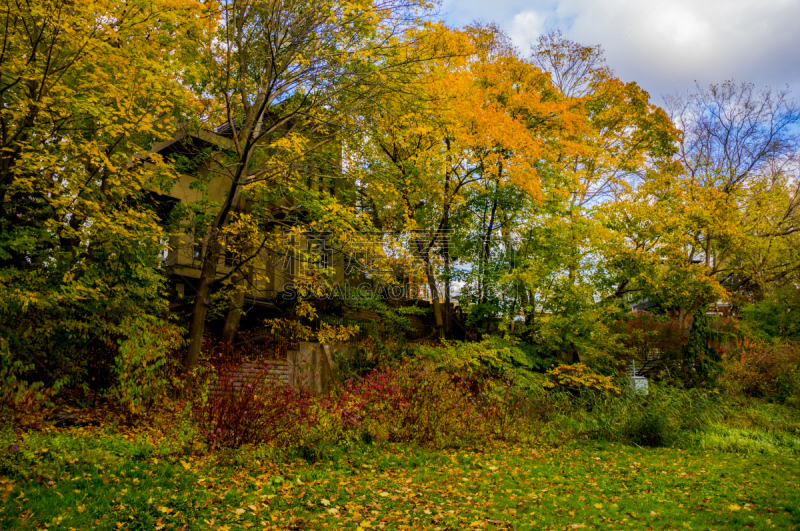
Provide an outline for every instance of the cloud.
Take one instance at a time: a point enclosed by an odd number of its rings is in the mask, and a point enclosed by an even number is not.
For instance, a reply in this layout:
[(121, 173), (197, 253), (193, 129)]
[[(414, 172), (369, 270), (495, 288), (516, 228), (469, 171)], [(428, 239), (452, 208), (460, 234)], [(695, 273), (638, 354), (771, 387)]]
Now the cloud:
[(515, 15), (508, 30), (509, 35), (516, 43), (523, 43), (529, 40), (530, 36), (537, 36), (546, 32), (547, 28), (545, 27), (546, 17), (534, 11), (524, 11)]
[(795, 26), (800, 17), (800, 3), (796, 0), (771, 0), (765, 3), (746, 0), (531, 0), (522, 3), (516, 0), (495, 0), (490, 2), (471, 0), (445, 0), (441, 8), (451, 23), (462, 24), (475, 20), (496, 20), (525, 52), (541, 33), (558, 28), (569, 38), (587, 45), (601, 44), (605, 48), (609, 66), (623, 79), (636, 81), (655, 96), (677, 90), (692, 89), (695, 81), (705, 84), (731, 79), (752, 82), (759, 86), (783, 87), (788, 84), (796, 91), (800, 91), (800, 35)]

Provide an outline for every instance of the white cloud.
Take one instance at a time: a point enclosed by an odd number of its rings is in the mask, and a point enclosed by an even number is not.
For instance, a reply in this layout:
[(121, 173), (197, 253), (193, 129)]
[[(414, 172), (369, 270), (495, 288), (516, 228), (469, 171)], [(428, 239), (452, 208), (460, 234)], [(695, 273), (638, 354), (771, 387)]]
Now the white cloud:
[(546, 17), (541, 15), (535, 11), (524, 11), (515, 15), (511, 24), (507, 30), (509, 35), (515, 42), (519, 43), (528, 41), (531, 36), (537, 36), (546, 32)]
[(588, 45), (601, 44), (605, 48), (609, 64), (622, 79), (636, 81), (655, 96), (678, 89), (692, 89), (696, 80), (704, 84), (732, 79), (749, 81), (761, 86), (781, 87), (788, 84), (800, 92), (800, 32), (795, 28), (800, 17), (800, 0), (770, 0), (766, 2), (747, 0), (530, 0), (495, 0), (491, 2), (472, 0), (445, 0), (441, 9), (451, 23), (462, 24), (475, 20), (496, 20), (524, 51), (540, 34), (559, 27), (569, 38)]

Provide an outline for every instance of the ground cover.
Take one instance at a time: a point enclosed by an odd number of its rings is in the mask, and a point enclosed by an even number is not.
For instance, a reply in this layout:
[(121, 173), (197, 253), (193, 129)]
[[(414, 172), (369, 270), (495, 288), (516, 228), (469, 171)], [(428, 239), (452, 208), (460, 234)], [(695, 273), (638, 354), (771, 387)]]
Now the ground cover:
[(579, 529), (794, 529), (800, 526), (800, 499), (798, 457), (792, 454), (738, 454), (698, 449), (650, 448), (583, 440), (557, 447), (497, 446), (481, 451), (465, 449), (429, 450), (387, 443), (343, 447), (305, 447), (288, 451), (248, 448), (204, 454), (182, 450), (180, 436), (176, 432), (161, 439), (102, 428), (51, 429), (28, 432), (3, 451), (0, 485), (0, 529), (321, 529), (326, 528), (363, 529)]

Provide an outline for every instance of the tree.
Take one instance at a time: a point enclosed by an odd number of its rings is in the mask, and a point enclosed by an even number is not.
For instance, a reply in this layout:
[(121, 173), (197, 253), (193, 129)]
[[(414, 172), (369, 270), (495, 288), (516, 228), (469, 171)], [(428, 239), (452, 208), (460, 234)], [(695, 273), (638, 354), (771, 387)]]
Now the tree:
[(618, 312), (619, 299), (630, 290), (630, 262), (621, 255), (615, 230), (604, 218), (606, 209), (615, 209), (643, 178), (670, 160), (677, 133), (663, 110), (650, 103), (648, 94), (635, 83), (623, 83), (605, 66), (601, 48), (584, 46), (565, 39), (556, 32), (541, 38), (530, 60), (544, 69), (558, 89), (558, 97), (576, 109), (574, 113), (582, 122), (582, 126), (553, 146), (551, 157), (537, 162), (536, 169), (541, 178), (542, 200), (537, 202), (524, 202), (504, 215), (510, 228), (515, 264), (506, 281), (517, 284), (509, 292), (518, 299), (525, 318), (525, 333), (528, 341), (558, 350), (566, 357), (589, 356), (610, 349), (608, 324)]
[(86, 353), (112, 345), (123, 332), (123, 320), (164, 318), (167, 309), (161, 294), (162, 279), (158, 269), (164, 239), (147, 186), (152, 175), (168, 172), (168, 168), (146, 150), (151, 143), (172, 134), (172, 120), (183, 120), (197, 101), (182, 82), (192, 79), (196, 45), (204, 30), (204, 5), (190, 0), (158, 0), (136, 5), (116, 0), (77, 1), (47, 0), (40, 2), (2, 2), (3, 35), (0, 50), (0, 325), (14, 355), (35, 363), (39, 375), (52, 383), (70, 376), (84, 377), (86, 366), (96, 360)]
[[(571, 134), (575, 124), (569, 106), (557, 101), (549, 81), (539, 70), (521, 60), (497, 28), (476, 26), (463, 31), (442, 31), (440, 40), (453, 51), (450, 59), (426, 62), (419, 71), (414, 93), (385, 106), (369, 121), (368, 134), (374, 150), (366, 164), (375, 177), (362, 185), (362, 192), (374, 206), (376, 224), (384, 230), (413, 234), (414, 254), (420, 265), (431, 296), (436, 325), (443, 333), (447, 318), (442, 308), (439, 280), (449, 277), (451, 220), (460, 217), (466, 200), (479, 189), (490, 190), (511, 186), (535, 198), (539, 192), (539, 180), (533, 161), (549, 157), (546, 144), (561, 135)], [(488, 232), (471, 224), (469, 230), (491, 240), (494, 233), (496, 206), (489, 215)], [(485, 266), (489, 256), (484, 253), (479, 265)]]
[(766, 290), (770, 284), (781, 281), (798, 270), (797, 234), (800, 229), (800, 191), (797, 180), (797, 156), (800, 140), (796, 127), (800, 119), (800, 109), (786, 91), (765, 90), (757, 92), (752, 85), (728, 82), (706, 88), (698, 87), (696, 93), (676, 94), (667, 98), (667, 110), (681, 132), (678, 155), (681, 169), (653, 177), (642, 189), (639, 200), (652, 206), (662, 219), (657, 250), (661, 263), (673, 278), (661, 286), (671, 286), (672, 295), (664, 293), (659, 297), (666, 303), (679, 308), (681, 319), (730, 293), (747, 300)]
[(552, 83), (567, 97), (572, 98), (585, 96), (591, 92), (591, 85), (600, 77), (610, 77), (611, 71), (605, 66), (604, 51), (600, 45), (590, 46), (585, 46), (565, 38), (560, 30), (554, 30), (547, 34), (540, 36), (536, 45), (531, 46), (531, 62), (544, 72), (550, 74)]
[[(301, 197), (304, 209), (315, 210), (311, 203), (317, 199), (306, 193), (304, 168), (311, 156), (336, 143), (340, 131), (355, 110), (368, 105), (384, 87), (386, 77), (406, 63), (393, 51), (402, 44), (402, 31), (418, 21), (425, 4), (393, 0), (356, 4), (334, 0), (237, 0), (219, 5), (219, 30), (206, 42), (207, 78), (199, 90), (213, 99), (204, 123), (222, 124), (232, 144), (217, 153), (221, 163), (215, 168), (226, 177), (228, 189), (224, 200), (213, 207), (208, 223), (204, 226), (205, 252), (190, 320), (188, 344), (183, 366), (191, 369), (198, 361), (212, 289), (218, 284), (217, 265), (223, 246), (223, 227), (235, 218), (234, 212), (240, 200), (261, 203), (264, 215), (269, 216), (264, 194), (275, 198), (274, 189), (286, 190), (287, 195)], [(329, 220), (340, 224), (347, 219), (340, 207), (335, 213), (328, 207), (322, 209)], [(264, 234), (258, 248), (265, 247), (270, 235)], [(256, 231), (263, 230), (263, 221), (250, 227)], [(327, 177), (334, 180), (337, 174), (328, 172)], [(243, 267), (247, 259), (242, 259), (237, 267)]]

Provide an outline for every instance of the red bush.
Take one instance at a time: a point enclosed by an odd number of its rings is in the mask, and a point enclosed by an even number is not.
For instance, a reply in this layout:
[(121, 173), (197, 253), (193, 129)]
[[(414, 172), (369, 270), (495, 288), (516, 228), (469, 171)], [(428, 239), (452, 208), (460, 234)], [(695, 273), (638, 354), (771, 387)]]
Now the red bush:
[(373, 371), (364, 378), (346, 381), (335, 394), (325, 397), (314, 397), (273, 383), (266, 372), (255, 381), (245, 381), (232, 369), (221, 370), (204, 398), (196, 403), (195, 415), (202, 434), (210, 448), (239, 446), (252, 443), (271, 443), (281, 445), (312, 445), (319, 442), (348, 442), (367, 438), (397, 442), (409, 442), (432, 447), (441, 447), (464, 443), (484, 442), (490, 439), (516, 439), (527, 425), (524, 418), (529, 401), (524, 392), (502, 380), (483, 379), (479, 382), (444, 372), (409, 364), (401, 367)]
[(226, 447), (238, 448), (244, 444), (274, 443), (283, 445), (290, 444), (301, 437), (303, 431), (314, 419), (311, 396), (274, 382), (268, 369), (247, 380), (243, 380), (233, 367), (219, 370), (205, 394), (195, 403), (194, 412), (200, 432), (208, 444), (209, 448)]
[(349, 380), (337, 395), (323, 403), (325, 413), (333, 419), (342, 436), (348, 437), (369, 435), (374, 438), (399, 442), (412, 442), (427, 446), (441, 447), (456, 443), (497, 438), (508, 439), (516, 436), (518, 413), (523, 412), (524, 395), (508, 383), (499, 380), (485, 381), (480, 384), (440, 371), (405, 366), (400, 368), (374, 371), (362, 380)]

